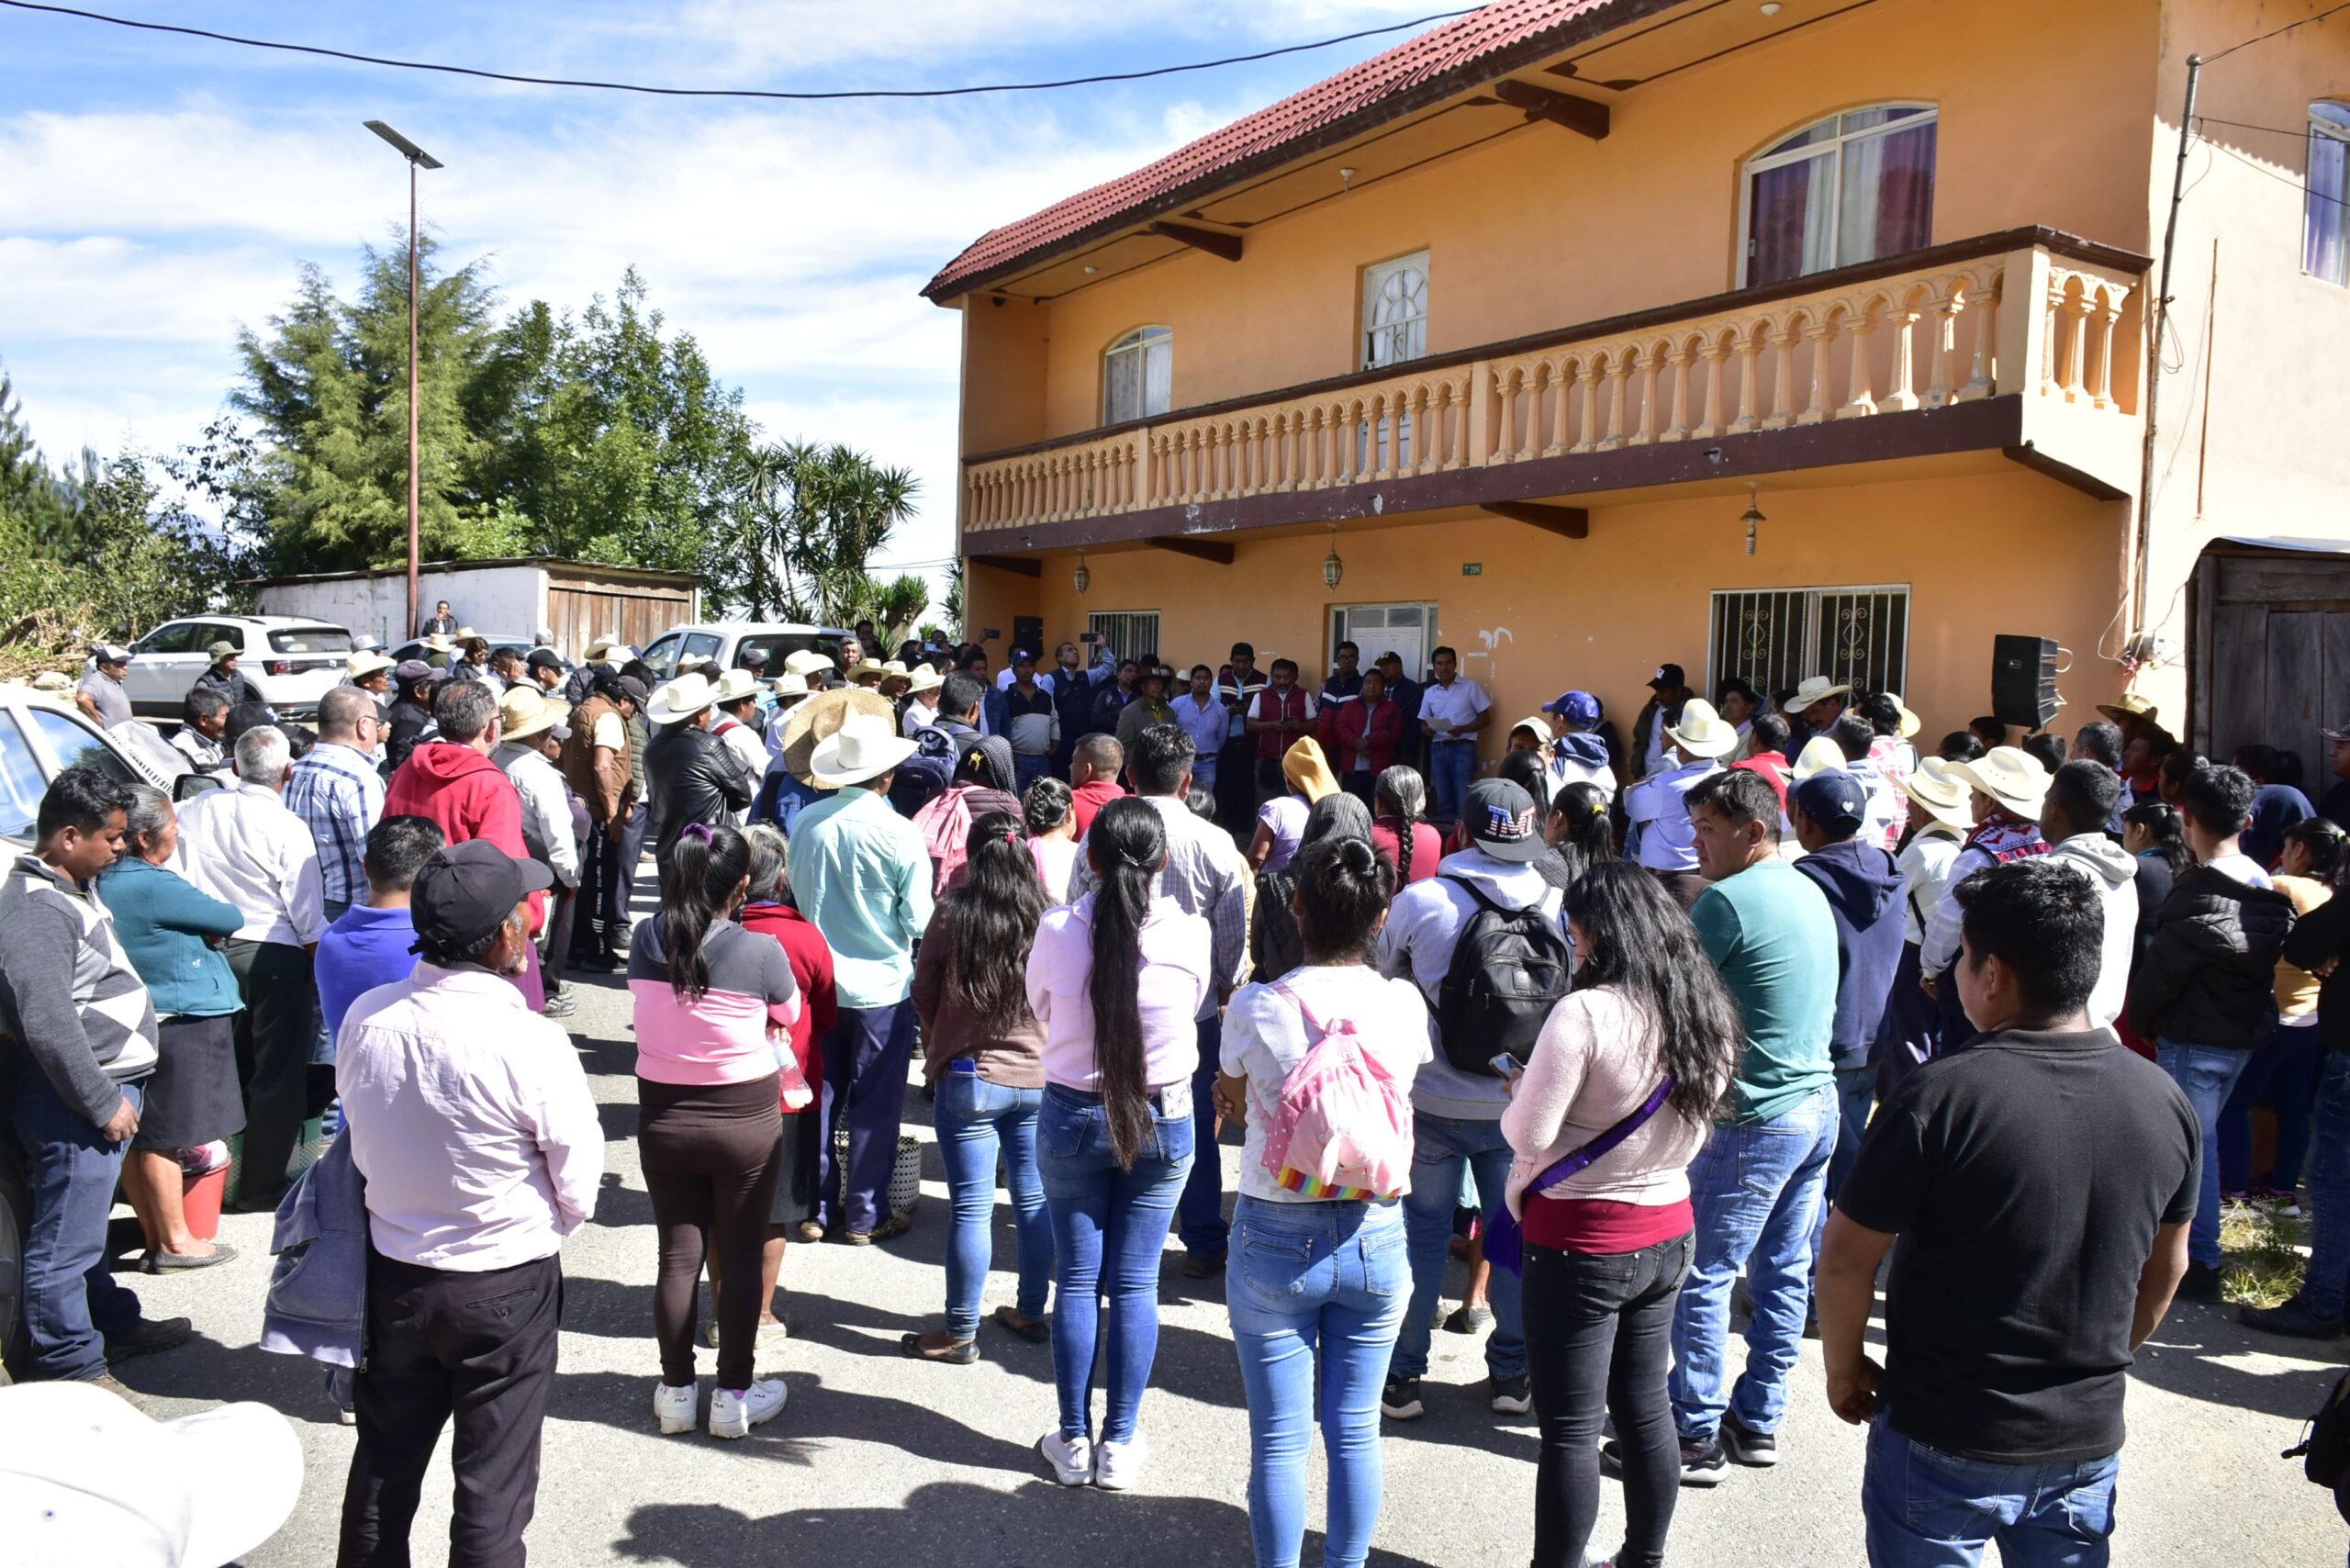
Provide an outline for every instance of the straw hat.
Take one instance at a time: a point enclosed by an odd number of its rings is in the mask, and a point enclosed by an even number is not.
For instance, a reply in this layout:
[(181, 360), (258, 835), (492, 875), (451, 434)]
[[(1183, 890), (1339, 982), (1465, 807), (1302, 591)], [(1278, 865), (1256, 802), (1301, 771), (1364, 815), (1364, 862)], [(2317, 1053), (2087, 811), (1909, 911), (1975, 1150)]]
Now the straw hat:
[(1951, 766), (1936, 756), (1922, 758), (1916, 771), (1896, 778), (1896, 786), (1933, 820), (1964, 833), (1974, 827), (1970, 785), (1954, 775)]
[(1339, 786), (1318, 743), (1310, 735), (1297, 740), (1283, 756), (1281, 765), (1284, 778), (1311, 803), (1338, 792)]
[(2156, 704), (2135, 693), (2126, 693), (2115, 703), (2096, 704), (2096, 711), (2106, 718), (2118, 723), (2138, 722), (2159, 728), (2159, 710)]
[(834, 661), (830, 656), (813, 649), (801, 649), (786, 655), (784, 666), (787, 672), (807, 678), (833, 668)]
[(1786, 706), (1787, 712), (1798, 713), (1817, 702), (1833, 697), (1849, 697), (1852, 688), (1847, 684), (1833, 684), (1825, 676), (1811, 676), (1802, 679)]
[(792, 700), (810, 696), (811, 689), (805, 677), (796, 672), (789, 672), (770, 681), (771, 689), (779, 700)]
[(457, 641), (461, 643), (471, 640), (481, 640), (480, 634), (472, 627), (462, 624), (454, 634)]
[(354, 682), (394, 667), (394, 662), (379, 652), (359, 652), (352, 655), (346, 662), (347, 675)]
[(1846, 769), (1847, 759), (1841, 748), (1828, 735), (1815, 735), (1803, 747), (1791, 770), (1793, 778), (1799, 782), (1823, 771)]
[(833, 737), (852, 715), (866, 714), (889, 722), (892, 717), (891, 705), (877, 692), (853, 688), (840, 688), (813, 693), (784, 713), (784, 759), (788, 771), (801, 783), (816, 789), (830, 789), (836, 786), (815, 776), (811, 764), (815, 747)]
[(713, 690), (713, 701), (722, 705), (738, 702), (754, 695), (758, 683), (756, 678), (747, 669), (734, 668), (724, 672), (715, 685)]
[(677, 678), (653, 693), (644, 711), (648, 723), (658, 725), (680, 722), (711, 707), (716, 700), (716, 687), (705, 677), (696, 673)]
[(499, 699), (498, 710), (504, 739), (510, 741), (532, 738), (563, 722), (568, 716), (570, 705), (559, 700), (549, 700), (534, 685), (521, 684), (509, 689)]
[(593, 640), (582, 650), (581, 657), (584, 661), (592, 662), (603, 659), (607, 655), (624, 647), (616, 633), (607, 633)]
[(832, 737), (817, 745), (811, 756), (811, 770), (821, 787), (836, 788), (864, 782), (894, 769), (919, 749), (918, 743), (897, 735), (886, 717), (857, 712), (847, 719)]
[(2019, 748), (2002, 745), (1970, 762), (1951, 764), (1949, 774), (1993, 799), (2000, 806), (2020, 817), (2037, 818), (2051, 778), (2040, 760)]
[(1904, 700), (1898, 693), (1886, 692), (1884, 696), (1893, 703), (1898, 713), (1897, 734), (1900, 738), (1907, 739), (1915, 735), (1922, 726), (1922, 720), (1914, 711), (1908, 709)]
[(423, 641), (423, 647), (429, 652), (445, 655), (455, 652), (455, 643), (450, 636), (436, 633), (426, 637)]
[(1716, 758), (1736, 748), (1741, 739), (1735, 726), (1723, 720), (1711, 703), (1696, 697), (1684, 702), (1679, 725), (1667, 725), (1666, 734), (1679, 749), (1695, 757)]
[(905, 695), (912, 696), (937, 689), (943, 685), (944, 678), (934, 667), (924, 664), (916, 666), (910, 675), (910, 683)]

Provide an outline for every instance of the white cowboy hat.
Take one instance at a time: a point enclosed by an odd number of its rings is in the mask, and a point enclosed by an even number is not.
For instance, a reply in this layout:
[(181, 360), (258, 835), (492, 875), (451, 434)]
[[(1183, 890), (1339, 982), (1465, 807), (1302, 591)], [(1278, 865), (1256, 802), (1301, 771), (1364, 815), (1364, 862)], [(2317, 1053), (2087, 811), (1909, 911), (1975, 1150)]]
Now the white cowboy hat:
[(1841, 770), (1846, 767), (1847, 758), (1840, 746), (1828, 735), (1815, 735), (1805, 745), (1797, 756), (1791, 770), (1792, 777), (1799, 782), (1828, 770)]
[(434, 633), (423, 638), (423, 645), (426, 650), (435, 653), (447, 654), (454, 652), (456, 644), (447, 634)]
[(868, 657), (845, 672), (851, 680), (861, 680), (868, 677), (878, 679), (885, 678), (891, 673), (879, 662)]
[(565, 722), (570, 711), (568, 703), (546, 698), (535, 685), (522, 684), (509, 689), (499, 699), (498, 708), (503, 737), (509, 741), (532, 738)]
[(1971, 786), (1953, 773), (1952, 766), (1936, 757), (1922, 758), (1916, 771), (1895, 778), (1896, 786), (1932, 819), (1964, 833), (1975, 825), (1971, 799)]
[(346, 661), (347, 675), (354, 682), (382, 671), (388, 671), (394, 667), (394, 661), (378, 652), (359, 652), (352, 655)]
[(1985, 756), (1973, 761), (1949, 765), (1949, 773), (1988, 796), (2004, 808), (2020, 816), (2037, 818), (2051, 779), (2042, 762), (2020, 748), (2003, 745), (1990, 749)]
[(1907, 739), (1915, 735), (1922, 726), (1922, 721), (1919, 715), (1908, 709), (1899, 693), (1886, 692), (1885, 696), (1893, 703), (1898, 712), (1897, 734), (1900, 738)]
[(713, 688), (713, 700), (720, 704), (731, 704), (750, 697), (756, 691), (757, 680), (747, 669), (736, 668), (724, 671)]
[(1710, 702), (1694, 697), (1684, 703), (1679, 724), (1666, 726), (1666, 734), (1679, 749), (1695, 757), (1718, 758), (1735, 748), (1742, 739), (1735, 727), (1722, 719)]
[(943, 685), (943, 677), (933, 667), (926, 664), (915, 667), (911, 674), (906, 695), (912, 696), (937, 689)]
[(645, 716), (649, 723), (658, 725), (681, 722), (710, 708), (716, 700), (716, 688), (705, 676), (696, 673), (677, 678), (653, 693), (645, 710)]
[(893, 706), (877, 692), (848, 686), (814, 691), (781, 713), (785, 767), (794, 778), (814, 790), (831, 789), (834, 785), (815, 776), (810, 760), (817, 747), (831, 740), (852, 717), (867, 714), (895, 729)]
[(907, 665), (901, 659), (891, 659), (883, 662), (880, 666), (885, 676), (899, 677), (906, 677), (910, 674)]
[(814, 747), (810, 763), (811, 771), (821, 788), (837, 788), (861, 783), (893, 770), (920, 748), (917, 743), (898, 735), (886, 719), (857, 712), (847, 717), (834, 735)]
[(608, 633), (591, 640), (581, 652), (581, 659), (588, 661), (597, 660), (614, 649), (622, 645), (616, 633)]
[(791, 699), (803, 698), (811, 694), (811, 689), (804, 675), (797, 672), (789, 672), (784, 675), (774, 678), (770, 683), (772, 689), (778, 699)]
[(1786, 711), (1798, 713), (1817, 702), (1833, 697), (1849, 697), (1852, 688), (1847, 684), (1833, 684), (1824, 676), (1805, 677), (1786, 704)]
[(814, 649), (801, 649), (786, 655), (784, 666), (788, 672), (806, 677), (811, 676), (832, 668), (834, 661), (829, 656)]

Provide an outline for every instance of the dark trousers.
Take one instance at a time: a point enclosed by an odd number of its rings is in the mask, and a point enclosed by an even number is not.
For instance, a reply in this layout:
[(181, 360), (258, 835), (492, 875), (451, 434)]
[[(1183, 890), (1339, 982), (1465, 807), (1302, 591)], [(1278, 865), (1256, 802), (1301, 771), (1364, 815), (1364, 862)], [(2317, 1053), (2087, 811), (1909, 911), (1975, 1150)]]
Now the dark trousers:
[(571, 925), (568, 946), (562, 957), (565, 964), (576, 966), (601, 946), (604, 912), (604, 867), (612, 851), (606, 824), (594, 823), (580, 844), (581, 881), (577, 893), (577, 905)]
[(1228, 740), (1218, 753), (1215, 792), (1217, 802), (1216, 822), (1236, 834), (1252, 831), (1258, 804), (1255, 745), (1253, 739)]
[[(41, 1070), (26, 1058), (17, 1064), (7, 1122), (25, 1165), (30, 1207), (22, 1243), (21, 1309), (31, 1357), (27, 1380), (90, 1380), (107, 1372), (104, 1335), (126, 1333), (141, 1316), (139, 1300), (114, 1279), (106, 1248), (109, 1214), (127, 1143), (110, 1143), (81, 1110), (60, 1098)], [(122, 1085), (124, 1096), (136, 1107), (142, 1102), (140, 1083)]]
[(687, 1387), (695, 1383), (695, 1297), (706, 1254), (718, 1259), (721, 1276), (739, 1282), (720, 1294), (716, 1313), (720, 1332), (718, 1387), (740, 1391), (751, 1386), (761, 1300), (755, 1287), (779, 1169), (775, 1157), (781, 1130), (778, 1080), (772, 1075), (743, 1083), (684, 1087), (639, 1079), (640, 1141), (643, 1172), (658, 1234), (659, 1260), (653, 1309), (665, 1384)]
[(1524, 1309), (1530, 1383), (1539, 1427), (1534, 1568), (1580, 1568), (1596, 1520), (1600, 1490), (1597, 1443), (1604, 1417), (1612, 1415), (1624, 1461), (1626, 1540), (1615, 1562), (1628, 1568), (1660, 1565), (1680, 1482), (1680, 1449), (1667, 1391), (1672, 1322), (1680, 1288), (1691, 1264), (1693, 1238), (1687, 1235), (1632, 1253), (1599, 1255), (1524, 1247)]
[(550, 895), (552, 902), (542, 949), (543, 990), (548, 996), (559, 994), (562, 988), (559, 973), (571, 954), (579, 893), (579, 889), (564, 889), (559, 886)]
[(1222, 1023), (1221, 1014), (1213, 1014), (1196, 1025), (1200, 1061), (1192, 1083), (1195, 1156), (1177, 1205), (1177, 1234), (1188, 1255), (1213, 1258), (1226, 1252), (1230, 1226), (1224, 1214), (1222, 1175), (1213, 1091), (1219, 1070)]
[[(818, 1222), (827, 1227), (843, 1223), (851, 1233), (865, 1234), (888, 1218), (887, 1192), (894, 1168), (907, 1075), (917, 1025), (913, 1006), (909, 1001), (874, 1009), (840, 1008), (836, 1026), (823, 1039), (822, 1183)], [(845, 1126), (849, 1138), (845, 1166), (838, 1144), (839, 1131)]]
[(311, 955), (300, 946), (236, 938), (227, 942), (225, 952), (245, 1003), (235, 1025), (237, 1057), (247, 1107), (240, 1199), (248, 1204), (271, 1203), (288, 1184), (287, 1170), (308, 1107), (308, 1073), (315, 1040), (316, 988)]
[(631, 904), (650, 814), (641, 801), (632, 808), (616, 844), (606, 837), (600, 844), (596, 888), (595, 923), (602, 943), (614, 953), (625, 953), (630, 935)]
[(452, 1568), (513, 1568), (526, 1561), (522, 1537), (534, 1513), (543, 1419), (556, 1366), (564, 1281), (555, 1257), (499, 1270), (469, 1274), (429, 1269), (385, 1259), (370, 1250), (367, 1287), (367, 1361), (355, 1381), (357, 1438), (343, 1505), (338, 1568), (408, 1568), (410, 1530), (427, 1470), (442, 1429), (453, 1418), (454, 1500), (448, 1562)]

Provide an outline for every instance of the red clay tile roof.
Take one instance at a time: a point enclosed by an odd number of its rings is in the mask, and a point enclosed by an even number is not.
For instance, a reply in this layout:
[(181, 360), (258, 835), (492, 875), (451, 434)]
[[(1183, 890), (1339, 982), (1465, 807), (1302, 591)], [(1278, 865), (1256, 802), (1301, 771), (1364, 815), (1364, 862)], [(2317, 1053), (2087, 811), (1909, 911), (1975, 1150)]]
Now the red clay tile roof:
[[(930, 298), (952, 297), (985, 276), (1095, 233), (1184, 204), (1237, 165), (1271, 158), (1325, 129), (1356, 118), (1371, 125), (1500, 74), (1549, 52), (1554, 38), (1574, 23), (1582, 35), (1659, 7), (1652, 0), (1501, 0), (1451, 20), (1254, 114), (1245, 117), (1146, 166), (987, 233), (941, 271), (922, 292)], [(1626, 13), (1602, 21), (1598, 13)]]

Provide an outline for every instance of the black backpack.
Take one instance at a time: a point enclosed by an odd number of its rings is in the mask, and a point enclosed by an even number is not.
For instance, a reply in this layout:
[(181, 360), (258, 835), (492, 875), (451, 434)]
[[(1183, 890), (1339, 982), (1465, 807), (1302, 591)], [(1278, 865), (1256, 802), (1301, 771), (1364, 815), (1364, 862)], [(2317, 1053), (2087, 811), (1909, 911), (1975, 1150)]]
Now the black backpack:
[(2350, 1478), (2350, 1373), (2338, 1380), (2324, 1403), (2306, 1424), (2300, 1443), (2282, 1453), (2284, 1459), (2303, 1459), (2305, 1474), (2311, 1483), (2335, 1490), (2338, 1506), (2350, 1518), (2350, 1502), (2344, 1501), (2344, 1483)]
[(1490, 1058), (1505, 1051), (1525, 1061), (1550, 1011), (1570, 990), (1572, 959), (1558, 922), (1541, 908), (1510, 909), (1495, 903), (1466, 879), (1446, 878), (1466, 891), (1478, 906), (1460, 933), (1435, 1008), (1445, 1059), (1465, 1074), (1493, 1077)]
[(902, 816), (911, 820), (923, 807), (951, 786), (962, 746), (957, 736), (937, 725), (918, 728), (912, 738), (920, 749), (899, 766), (890, 790), (890, 804)]

